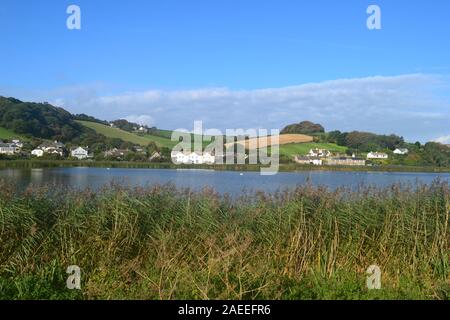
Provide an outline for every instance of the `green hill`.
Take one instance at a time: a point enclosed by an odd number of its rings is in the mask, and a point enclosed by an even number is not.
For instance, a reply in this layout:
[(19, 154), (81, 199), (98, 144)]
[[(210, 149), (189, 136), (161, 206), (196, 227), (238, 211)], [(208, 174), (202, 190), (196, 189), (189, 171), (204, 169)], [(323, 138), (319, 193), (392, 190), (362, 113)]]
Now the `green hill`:
[(8, 129), (0, 127), (0, 139), (3, 140), (19, 139), (25, 141), (29, 139)]
[[(99, 134), (101, 134), (109, 138), (118, 138), (128, 142), (144, 146), (148, 145), (150, 142), (154, 142), (157, 146), (162, 147), (172, 148), (178, 143), (171, 140), (172, 131), (168, 130), (157, 129), (153, 130), (154, 134), (137, 134), (113, 127), (96, 122), (84, 121), (77, 120), (78, 123), (86, 127), (94, 130)], [(207, 141), (203, 141), (202, 145), (205, 147), (211, 143), (209, 140)], [(195, 135), (191, 134), (192, 141)], [(205, 136), (206, 139), (209, 136)]]
[(151, 142), (153, 142), (160, 147), (165, 147), (172, 148), (177, 143), (170, 140), (170, 135), (169, 138), (160, 136), (150, 135), (140, 135), (129, 132), (123, 130), (98, 123), (94, 122), (85, 121), (81, 121), (77, 120), (77, 122), (86, 127), (94, 130), (98, 133), (103, 135), (109, 138), (118, 138), (131, 143), (144, 146), (148, 145)]
[(23, 135), (32, 136), (38, 138), (54, 140), (59, 140), (64, 142), (68, 142), (80, 136), (85, 133), (80, 125), (74, 121), (73, 116), (65, 110), (46, 103), (41, 103), (23, 102), (14, 98), (10, 98), (0, 97), (0, 127), (4, 128), (12, 132)]

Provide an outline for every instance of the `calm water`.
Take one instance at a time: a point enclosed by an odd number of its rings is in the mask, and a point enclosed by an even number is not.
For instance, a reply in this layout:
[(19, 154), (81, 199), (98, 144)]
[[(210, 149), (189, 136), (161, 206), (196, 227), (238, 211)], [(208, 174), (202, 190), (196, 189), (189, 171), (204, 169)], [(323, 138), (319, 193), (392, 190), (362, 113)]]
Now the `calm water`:
[(262, 176), (257, 172), (244, 172), (200, 170), (130, 169), (82, 168), (47, 168), (43, 169), (0, 169), (0, 180), (6, 180), (16, 182), (20, 187), (25, 188), (30, 185), (43, 185), (50, 184), (60, 186), (68, 186), (81, 189), (88, 187), (95, 189), (109, 183), (113, 182), (131, 186), (148, 186), (159, 184), (172, 183), (179, 187), (188, 187), (198, 191), (206, 187), (212, 187), (220, 193), (228, 193), (236, 195), (243, 191), (255, 191), (260, 190), (269, 192), (291, 188), (309, 183), (316, 186), (321, 185), (334, 189), (342, 186), (356, 188), (362, 185), (387, 186), (397, 183), (410, 184), (414, 185), (419, 182), (428, 184), (438, 178), (450, 183), (450, 173), (399, 173), (377, 172), (346, 172), (326, 171), (286, 172), (271, 176)]

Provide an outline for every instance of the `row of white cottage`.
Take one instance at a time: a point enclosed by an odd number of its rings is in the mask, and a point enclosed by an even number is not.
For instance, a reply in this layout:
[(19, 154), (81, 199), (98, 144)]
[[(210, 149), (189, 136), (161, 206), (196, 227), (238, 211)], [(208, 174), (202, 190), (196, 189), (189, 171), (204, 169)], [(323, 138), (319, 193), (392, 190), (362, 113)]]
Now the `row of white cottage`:
[[(366, 165), (366, 160), (361, 158), (357, 158), (354, 153), (351, 158), (349, 157), (344, 157), (340, 156), (332, 157), (332, 153), (328, 150), (324, 149), (311, 149), (306, 156), (295, 156), (294, 158), (295, 162), (303, 164), (322, 165), (326, 160), (326, 164), (333, 165)], [(368, 160), (374, 160), (378, 159), (380, 160), (389, 158), (388, 153), (378, 152), (370, 152), (366, 155)], [(402, 149), (398, 148), (392, 152), (397, 155), (405, 155), (409, 153), (408, 149)]]
[[(326, 158), (331, 156), (331, 152), (329, 150), (323, 149), (311, 149), (308, 154), (307, 156), (312, 157)], [(369, 152), (367, 155), (367, 159), (388, 159), (389, 157), (387, 153), (381, 152)], [(393, 151), (394, 154), (399, 155), (407, 155), (409, 152), (409, 150), (405, 148), (398, 148)]]
[[(381, 152), (371, 152), (367, 154), (367, 159), (388, 159), (388, 154)], [(405, 148), (398, 148), (394, 150), (393, 153), (397, 155), (407, 155), (409, 152), (409, 150)]]
[(208, 152), (201, 153), (199, 152), (187, 152), (173, 151), (171, 154), (172, 161), (177, 164), (214, 164), (215, 162), (215, 156), (212, 154)]
[[(327, 158), (331, 156), (331, 152), (329, 150), (323, 149), (311, 149), (307, 155), (309, 157)], [(388, 159), (389, 157), (387, 153), (381, 152), (369, 152), (367, 155), (367, 159)], [(393, 151), (394, 154), (399, 155), (405, 155), (409, 153), (408, 149), (402, 148), (398, 148)]]

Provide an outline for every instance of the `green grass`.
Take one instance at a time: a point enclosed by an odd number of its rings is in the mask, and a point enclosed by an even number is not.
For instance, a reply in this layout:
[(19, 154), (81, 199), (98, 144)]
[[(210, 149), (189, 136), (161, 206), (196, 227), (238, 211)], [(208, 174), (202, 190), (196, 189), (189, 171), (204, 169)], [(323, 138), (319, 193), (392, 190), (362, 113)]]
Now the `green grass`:
[(163, 138), (171, 139), (172, 133), (174, 131), (169, 130), (157, 129), (156, 132), (156, 136), (165, 137)]
[(23, 141), (27, 141), (28, 140), (27, 138), (8, 129), (0, 127), (0, 139), (4, 140), (19, 139)]
[[(76, 121), (81, 124), (96, 131), (97, 133), (105, 135), (107, 137), (113, 138), (117, 138), (136, 144), (144, 146), (148, 145), (148, 143), (152, 142), (156, 143), (160, 147), (166, 147), (170, 148), (174, 147), (178, 143), (171, 140), (172, 131), (168, 130), (164, 130), (158, 129), (157, 135), (153, 135), (147, 134), (140, 135), (132, 133), (122, 130), (118, 128), (114, 128), (98, 123), (86, 121)], [(204, 141), (203, 140), (202, 144), (204, 148), (212, 142)], [(192, 140), (195, 135), (191, 135)]]
[[(146, 188), (126, 189), (116, 186), (106, 187), (99, 192), (70, 190), (59, 188), (29, 188), (22, 193), (10, 185), (0, 184), (0, 299), (7, 299), (450, 299), (449, 257), (450, 233), (448, 222), (450, 206), (450, 192), (448, 183), (412, 188), (396, 186), (384, 189), (369, 188), (356, 192), (341, 190), (332, 192), (319, 188), (304, 187), (270, 196), (265, 194), (249, 195), (233, 200), (206, 190), (202, 193), (176, 189), (170, 186)], [(66, 267), (77, 264), (81, 269), (81, 291), (71, 291), (65, 288)], [(382, 290), (369, 291), (366, 287), (366, 269), (374, 263), (381, 268)]]
[[(160, 147), (167, 147), (172, 148), (176, 143), (167, 138), (159, 136), (149, 135), (140, 135), (132, 133), (122, 130), (118, 128), (114, 128), (98, 123), (86, 121), (76, 121), (83, 125), (94, 130), (98, 133), (110, 138), (118, 138), (123, 140), (129, 142), (139, 145), (145, 146), (152, 142), (156, 143)], [(166, 131), (160, 131), (166, 135), (168, 135)]]
[(348, 149), (345, 147), (330, 143), (296, 143), (294, 144), (286, 144), (280, 146), (280, 155), (284, 155), (290, 157), (297, 155), (306, 155), (310, 150), (315, 148), (326, 149), (332, 152), (337, 152), (344, 153)]
[[(171, 141), (171, 137), (172, 131), (166, 130), (158, 130), (158, 135), (139, 135), (122, 130), (117, 128), (113, 128), (102, 124), (84, 121), (77, 121), (85, 126), (95, 130), (96, 132), (111, 138), (119, 138), (126, 141), (145, 146), (150, 142), (154, 142), (161, 147), (167, 147), (171, 148), (176, 145), (176, 142)], [(340, 152), (344, 153), (347, 147), (342, 147), (335, 144), (321, 143), (300, 143), (298, 144), (288, 144), (280, 146), (280, 155), (291, 157), (295, 155), (308, 153), (311, 148), (322, 148), (327, 149), (333, 152)], [(203, 142), (203, 147), (207, 146), (210, 142)]]

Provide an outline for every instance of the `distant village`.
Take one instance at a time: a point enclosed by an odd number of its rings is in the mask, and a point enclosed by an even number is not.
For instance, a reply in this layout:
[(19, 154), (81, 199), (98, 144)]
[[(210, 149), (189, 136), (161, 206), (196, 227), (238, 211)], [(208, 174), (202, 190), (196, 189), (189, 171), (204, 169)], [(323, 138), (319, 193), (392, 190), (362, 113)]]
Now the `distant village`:
[[(307, 155), (298, 155), (294, 156), (294, 161), (299, 164), (320, 166), (324, 165), (337, 166), (362, 166), (369, 165), (368, 161), (371, 161), (370, 166), (374, 160), (385, 160), (389, 159), (389, 154), (382, 152), (369, 152), (365, 158), (358, 157), (354, 154), (351, 156), (342, 155), (338, 153), (333, 154), (330, 150), (316, 148), (309, 151)], [(187, 152), (172, 152), (171, 157), (174, 163), (183, 164), (213, 164), (218, 162), (219, 158), (210, 153)], [(397, 155), (407, 155), (410, 151), (405, 148), (397, 148), (392, 152)], [(224, 160), (228, 155), (223, 155), (221, 160)], [(245, 154), (245, 158), (249, 157)]]
[[(350, 156), (334, 153), (325, 149), (312, 149), (305, 155), (296, 155), (293, 159), (297, 164), (323, 166), (321, 165), (340, 166), (363, 166), (368, 165), (368, 160), (388, 160), (389, 154), (382, 152), (370, 152), (363, 158), (354, 154)], [(30, 151), (28, 155), (35, 158), (42, 158), (45, 156), (56, 156), (59, 158), (70, 158), (78, 160), (91, 160), (95, 157), (89, 150), (89, 146), (76, 146), (69, 149), (62, 142), (54, 141), (46, 141)], [(216, 163), (223, 163), (227, 155), (221, 155), (220, 158), (213, 153), (205, 152), (190, 152), (172, 151), (170, 155), (171, 161), (176, 164), (212, 165)], [(114, 148), (103, 152), (104, 159), (119, 160), (125, 160), (127, 155), (132, 152), (143, 155), (146, 160), (152, 162), (160, 162), (164, 159), (160, 152), (155, 151), (150, 154), (141, 146), (136, 145), (131, 149), (120, 149)], [(11, 156), (18, 155), (26, 156), (27, 152), (23, 150), (24, 143), (18, 139), (14, 139), (9, 142), (4, 142), (0, 140), (0, 155), (4, 155)], [(409, 151), (403, 148), (398, 148), (392, 152), (397, 155), (407, 155)], [(232, 156), (237, 157), (234, 153)], [(246, 154), (245, 158), (249, 157)]]
[[(381, 152), (369, 152), (365, 158), (359, 157), (354, 154), (351, 156), (342, 155), (338, 153), (334, 154), (328, 150), (324, 149), (311, 149), (306, 156), (301, 156), (299, 155), (294, 157), (295, 162), (300, 164), (315, 165), (319, 166), (323, 165), (338, 166), (340, 165), (345, 166), (363, 166), (367, 165), (367, 160), (386, 160), (390, 157), (387, 153)], [(407, 155), (410, 150), (403, 148), (398, 148), (393, 151), (394, 154), (401, 155)]]
[[(13, 156), (30, 156), (33, 158), (42, 158), (48, 156), (55, 156), (58, 158), (71, 158), (79, 160), (93, 160), (95, 154), (91, 153), (88, 146), (77, 146), (69, 148), (61, 142), (57, 141), (46, 141), (30, 151), (24, 151), (24, 143), (18, 139), (14, 139), (9, 142), (4, 142), (0, 140), (0, 155)], [(148, 154), (147, 150), (141, 146), (137, 145), (130, 149), (123, 149), (113, 148), (104, 152), (102, 156), (106, 159), (117, 160), (125, 160), (128, 153), (136, 153), (145, 156), (147, 161), (160, 161), (163, 157), (161, 153), (157, 151)], [(207, 152), (203, 153), (197, 152), (172, 152), (170, 156), (173, 162), (179, 164), (212, 164), (216, 163), (216, 155)]]
[[(46, 156), (55, 156), (58, 158), (71, 158), (79, 160), (89, 160), (94, 158), (94, 154), (91, 153), (88, 146), (77, 146), (69, 148), (63, 143), (58, 141), (46, 141), (30, 151), (25, 151), (23, 142), (17, 139), (14, 139), (9, 142), (4, 142), (0, 140), (0, 155), (15, 156), (30, 156), (34, 158), (42, 158)], [(127, 154), (134, 153), (140, 154), (146, 157), (148, 156), (147, 160), (150, 161), (161, 159), (161, 154), (156, 151), (149, 155), (147, 151), (142, 147), (137, 145), (130, 149), (123, 149), (113, 148), (104, 152), (103, 157), (107, 159), (125, 160)]]

